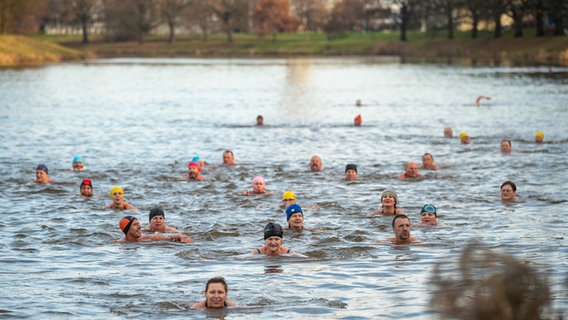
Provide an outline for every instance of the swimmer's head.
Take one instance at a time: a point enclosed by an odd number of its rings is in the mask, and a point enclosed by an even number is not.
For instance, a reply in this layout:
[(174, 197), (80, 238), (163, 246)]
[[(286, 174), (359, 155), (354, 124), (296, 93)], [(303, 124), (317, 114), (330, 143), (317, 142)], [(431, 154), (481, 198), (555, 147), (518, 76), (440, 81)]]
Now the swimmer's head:
[(83, 158), (79, 156), (75, 156), (72, 161), (72, 165), (73, 164), (77, 162), (79, 162), (84, 163), (84, 159)]
[(80, 189), (84, 188), (82, 187), (86, 185), (87, 185), (91, 187), (92, 190), (93, 188), (92, 181), (89, 179), (85, 179), (81, 182)]
[(389, 194), (393, 197), (395, 201), (395, 205), (398, 204), (398, 199), (397, 194), (394, 190), (390, 189), (385, 189), (381, 195), (381, 202), (385, 195)]
[(137, 218), (133, 216), (125, 216), (120, 220), (119, 225), (120, 229), (122, 230), (125, 235), (127, 234), (133, 222), (133, 221), (137, 220)]
[(188, 169), (192, 167), (198, 168), (197, 169), (199, 173), (201, 170), (201, 166), (196, 162), (193, 161), (189, 162), (188, 167)]
[(110, 198), (112, 199), (113, 194), (117, 192), (122, 193), (124, 196), (124, 192), (122, 188), (118, 186), (116, 186), (112, 188), (110, 192)]
[(538, 143), (542, 143), (544, 139), (544, 135), (543, 132), (539, 131), (538, 131), (535, 136), (535, 142)]
[(48, 174), (48, 170), (47, 166), (46, 166), (43, 164), (39, 164), (36, 169), (36, 171), (43, 171), (47, 174)]
[(358, 115), (354, 118), (354, 125), (356, 126), (360, 126), (362, 122), (362, 117), (360, 114)]
[(162, 216), (165, 220), (165, 215), (163, 209), (159, 207), (156, 207), (152, 209), (151, 210), (149, 213), (149, 221), (151, 221), (153, 217), (158, 216)]
[(292, 191), (288, 190), (284, 192), (282, 196), (282, 200), (290, 199), (295, 200), (296, 200), (295, 194)]
[(198, 163), (201, 159), (202, 158), (198, 155), (197, 155), (193, 157), (191, 161), (191, 162), (195, 162)]
[(435, 206), (431, 204), (425, 204), (422, 208), (420, 213), (427, 212), (433, 213), (436, 218), (437, 216), (437, 211)]
[(347, 164), (345, 170), (346, 173), (348, 170), (352, 170), (356, 172), (357, 174), (357, 166), (354, 164)]
[(468, 136), (467, 132), (464, 131), (460, 133), (460, 139), (463, 139), (465, 137), (469, 137), (469, 134)]
[(293, 214), (299, 212), (303, 215), (303, 212), (300, 206), (296, 204), (293, 204), (289, 206), (286, 211), (287, 218), (286, 221), (288, 221)]
[(265, 179), (261, 176), (257, 176), (253, 178), (252, 183), (253, 187), (255, 184), (255, 183), (260, 182), (264, 184), (265, 184)]
[(282, 227), (278, 224), (269, 222), (264, 228), (264, 240), (265, 240), (273, 236), (277, 236), (278, 237), (283, 238), (283, 232)]

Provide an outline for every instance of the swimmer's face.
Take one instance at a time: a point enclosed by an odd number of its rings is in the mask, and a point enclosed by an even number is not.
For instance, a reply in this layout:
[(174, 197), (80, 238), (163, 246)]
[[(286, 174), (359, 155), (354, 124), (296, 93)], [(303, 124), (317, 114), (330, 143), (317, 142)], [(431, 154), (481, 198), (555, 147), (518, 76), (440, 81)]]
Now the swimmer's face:
[(396, 205), (396, 201), (394, 196), (392, 194), (388, 193), (382, 197), (381, 202), (383, 205), (384, 206), (392, 206)]
[(512, 186), (508, 184), (505, 184), (501, 189), (501, 199), (507, 201), (515, 200), (516, 194), (515, 190), (514, 192)]
[(444, 137), (449, 137), (450, 139), (453, 135), (452, 129), (450, 128), (445, 128), (444, 131)]
[(431, 212), (422, 212), (421, 215), (421, 223), (424, 224), (431, 225), (435, 225), (437, 224), (437, 220), (435, 215)]
[(428, 168), (433, 166), (433, 159), (431, 155), (427, 154), (422, 156), (422, 165), (424, 168)]
[(45, 171), (41, 170), (36, 170), (36, 180), (40, 183), (46, 183), (48, 180), (48, 175)]
[(227, 165), (231, 165), (234, 164), (234, 157), (232, 153), (230, 152), (224, 152), (223, 155), (223, 164)]
[(543, 139), (545, 139), (541, 136), (535, 136), (535, 143), (543, 143)]
[(112, 194), (112, 199), (115, 204), (121, 204), (123, 202), (124, 194), (122, 192), (118, 191), (117, 191)]
[(357, 172), (354, 170), (350, 169), (346, 171), (345, 181), (346, 180), (357, 180)]
[(511, 152), (512, 150), (511, 145), (509, 141), (502, 141), (501, 146), (501, 152)]
[(263, 193), (265, 189), (265, 182), (261, 181), (256, 181), (252, 183), (253, 191), (255, 193)]
[(223, 284), (221, 283), (209, 283), (207, 290), (203, 293), (207, 301), (207, 308), (222, 308), (225, 306), (225, 302), (227, 298), (227, 293)]
[(139, 222), (136, 218), (135, 220), (133, 220), (130, 228), (128, 232), (128, 235), (131, 237), (136, 238), (140, 238), (142, 234), (141, 233), (141, 227)]
[(470, 144), (470, 141), (469, 136), (466, 136), (462, 137), (460, 141), (461, 141), (461, 144)]
[(289, 224), (291, 228), (301, 228), (304, 220), (303, 215), (301, 212), (296, 212), (291, 215), (289, 220), (288, 221)]
[(82, 171), (84, 168), (84, 164), (82, 162), (78, 161), (77, 161), (73, 163), (73, 170), (76, 171)]
[(81, 195), (87, 197), (93, 196), (92, 195), (92, 189), (90, 185), (86, 184), (84, 184), (80, 189)]
[(194, 179), (198, 177), (199, 175), (199, 170), (198, 168), (194, 166), (190, 166), (188, 170), (188, 174), (191, 179)]
[(362, 122), (361, 120), (357, 119), (354, 120), (354, 125), (357, 126), (361, 126)]
[(320, 158), (318, 157), (312, 157), (309, 164), (310, 168), (311, 171), (314, 172), (321, 171), (322, 169), (322, 162)]
[(155, 229), (162, 229), (164, 226), (164, 217), (160, 215), (157, 215), (153, 217), (152, 218), (150, 221), (150, 228), (154, 230)]
[(283, 198), (282, 203), (287, 209), (291, 204), (295, 204), (296, 202), (296, 200), (294, 199), (284, 199)]
[(395, 224), (393, 230), (395, 237), (397, 241), (407, 241), (410, 237), (410, 223), (409, 219), (402, 218), (398, 218), (395, 222)]
[(418, 166), (416, 163), (412, 162), (408, 163), (405, 169), (405, 172), (408, 177), (417, 177), (418, 175)]
[(265, 240), (265, 245), (270, 252), (275, 253), (280, 249), (280, 247), (283, 243), (283, 239), (277, 236), (271, 236)]

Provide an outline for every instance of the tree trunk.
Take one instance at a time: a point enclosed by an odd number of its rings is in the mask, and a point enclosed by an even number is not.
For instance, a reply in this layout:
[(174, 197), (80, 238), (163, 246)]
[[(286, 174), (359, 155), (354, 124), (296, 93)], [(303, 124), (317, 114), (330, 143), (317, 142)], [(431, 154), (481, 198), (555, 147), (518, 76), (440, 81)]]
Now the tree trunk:
[(558, 12), (555, 16), (555, 27), (554, 36), (560, 36), (564, 35), (564, 30), (563, 21), (562, 21), (564, 17), (559, 13)]
[(473, 39), (477, 39), (478, 37), (478, 31), (479, 17), (476, 15), (474, 15), (472, 21), (472, 31), (471, 38)]
[(523, 37), (522, 14), (516, 10), (512, 10), (513, 23), (514, 31), (514, 37), (517, 38)]
[(537, 3), (536, 11), (535, 11), (536, 31), (536, 35), (537, 37), (541, 37), (545, 36), (544, 24), (544, 20), (543, 11), (544, 11), (543, 6), (544, 8), (543, 0), (539, 0)]
[(169, 44), (173, 44), (175, 41), (175, 25), (172, 20), (168, 22), (169, 31), (168, 42)]
[(502, 29), (501, 20), (501, 16), (500, 14), (496, 14), (494, 17), (495, 27), (494, 34), (494, 38), (501, 38), (502, 36)]
[(407, 37), (406, 33), (407, 29), (407, 24), (409, 19), (408, 15), (408, 11), (407, 7), (405, 3), (403, 3), (401, 9), (401, 28), (400, 41), (405, 42), (407, 41)]
[(448, 27), (448, 39), (454, 39), (454, 34), (453, 30), (454, 26), (453, 21), (453, 15), (452, 11), (453, 9), (451, 3), (452, 2), (448, 2), (447, 9)]
[(81, 19), (82, 25), (82, 42), (85, 44), (89, 43), (88, 30), (88, 19), (84, 17)]

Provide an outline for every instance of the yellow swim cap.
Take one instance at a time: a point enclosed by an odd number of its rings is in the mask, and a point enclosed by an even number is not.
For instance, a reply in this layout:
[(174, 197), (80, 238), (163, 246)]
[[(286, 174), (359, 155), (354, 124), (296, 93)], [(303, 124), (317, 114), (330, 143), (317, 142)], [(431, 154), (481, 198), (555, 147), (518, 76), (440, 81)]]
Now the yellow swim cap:
[(288, 190), (287, 191), (286, 190), (282, 196), (282, 200), (289, 199), (297, 200), (296, 199), (295, 195), (292, 191)]
[(538, 137), (540, 137), (542, 140), (544, 138), (544, 134), (540, 131), (538, 131), (535, 136)]
[(112, 200), (112, 197), (115, 192), (119, 192), (123, 194), (124, 196), (124, 192), (123, 189), (118, 186), (116, 186), (112, 188), (110, 192), (110, 197)]
[(463, 137), (470, 136), (466, 133), (468, 132), (463, 131), (462, 133), (461, 131), (460, 138), (461, 140)]

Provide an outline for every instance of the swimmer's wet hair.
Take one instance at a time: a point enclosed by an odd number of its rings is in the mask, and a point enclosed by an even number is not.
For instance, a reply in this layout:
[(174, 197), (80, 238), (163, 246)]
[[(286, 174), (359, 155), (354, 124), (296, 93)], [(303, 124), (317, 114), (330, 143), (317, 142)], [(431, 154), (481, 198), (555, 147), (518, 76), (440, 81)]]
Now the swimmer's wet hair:
[(392, 221), (392, 226), (394, 229), (395, 225), (395, 221), (400, 218), (408, 219), (410, 221), (409, 217), (406, 215), (402, 214), (398, 214), (396, 215), (395, 215)]
[(501, 185), (500, 190), (506, 185), (510, 185), (513, 190), (513, 192), (516, 192), (517, 188), (515, 184), (513, 182), (509, 181), (506, 181)]
[(213, 283), (221, 283), (224, 285), (225, 291), (226, 292), (228, 292), (228, 285), (226, 281), (223, 277), (219, 276), (217, 276), (209, 279), (206, 284), (205, 291), (206, 292), (207, 292), (209, 285)]

